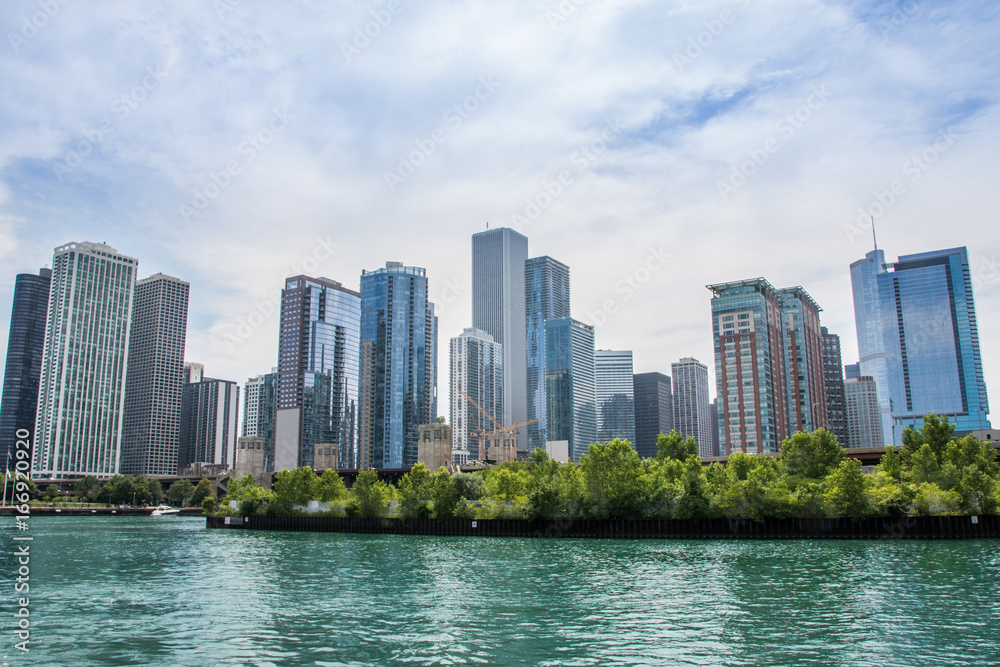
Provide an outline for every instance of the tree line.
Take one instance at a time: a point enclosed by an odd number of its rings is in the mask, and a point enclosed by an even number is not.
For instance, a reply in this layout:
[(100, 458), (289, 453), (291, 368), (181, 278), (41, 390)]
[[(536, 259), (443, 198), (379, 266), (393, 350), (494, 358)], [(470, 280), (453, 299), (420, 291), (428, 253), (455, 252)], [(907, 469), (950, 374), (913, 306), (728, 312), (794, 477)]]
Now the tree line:
[(66, 494), (59, 492), (59, 485), (55, 483), (49, 484), (43, 493), (33, 482), (29, 482), (29, 492), (33, 500), (105, 504), (110, 505), (158, 505), (165, 500), (183, 506), (187, 504), (194, 506), (200, 506), (205, 497), (215, 497), (214, 488), (209, 479), (201, 479), (196, 485), (186, 478), (174, 482), (165, 492), (159, 479), (152, 479), (139, 475), (115, 475), (103, 483), (95, 476), (90, 475), (83, 478), (75, 484), (71, 493)]
[(327, 469), (320, 477), (308, 467), (278, 472), (272, 490), (264, 490), (251, 475), (232, 482), (224, 498), (206, 497), (201, 505), (207, 514), (284, 515), (300, 514), (310, 501), (318, 501), (328, 515), (373, 518), (513, 518), (536, 519), (573, 518), (620, 519), (663, 518), (687, 519), (833, 517), (865, 518), (913, 515), (992, 514), (1000, 512), (1000, 476), (994, 447), (969, 436), (956, 440), (953, 425), (931, 413), (925, 417), (922, 429), (906, 428), (901, 449), (890, 445), (872, 474), (865, 474), (859, 460), (848, 458), (832, 434), (822, 429), (809, 433), (800, 432), (783, 441), (779, 457), (733, 453), (726, 465), (702, 466), (695, 441), (675, 432), (659, 435), (655, 458), (642, 458), (625, 440), (591, 444), (579, 463), (560, 464), (536, 449), (528, 461), (510, 462), (481, 472), (452, 474), (443, 468), (434, 473), (418, 463), (395, 486), (379, 480), (375, 470), (362, 470), (350, 490), (336, 472)]

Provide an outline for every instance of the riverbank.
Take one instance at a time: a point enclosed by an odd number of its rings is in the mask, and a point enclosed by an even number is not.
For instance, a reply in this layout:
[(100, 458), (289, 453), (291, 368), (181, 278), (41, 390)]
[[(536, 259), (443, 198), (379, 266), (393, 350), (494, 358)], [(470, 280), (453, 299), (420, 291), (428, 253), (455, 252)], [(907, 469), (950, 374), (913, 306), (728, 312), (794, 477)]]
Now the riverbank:
[[(103, 507), (48, 507), (30, 506), (30, 516), (150, 516), (155, 507), (139, 508), (127, 508), (123, 509)], [(180, 514), (186, 516), (200, 516), (204, 514), (201, 508), (180, 508)], [(0, 516), (22, 516), (15, 507), (5, 506), (0, 508)]]
[(471, 520), (467, 519), (369, 519), (317, 516), (281, 516), (207, 517), (207, 528), (276, 531), (295, 531), (454, 536), (646, 539), (971, 539), (1000, 537), (1000, 515), (985, 516), (937, 516), (874, 518), (856, 521), (849, 519), (770, 519), (760, 522), (744, 519), (719, 519), (695, 521), (670, 519), (614, 520), (562, 519), (535, 521), (516, 519)]

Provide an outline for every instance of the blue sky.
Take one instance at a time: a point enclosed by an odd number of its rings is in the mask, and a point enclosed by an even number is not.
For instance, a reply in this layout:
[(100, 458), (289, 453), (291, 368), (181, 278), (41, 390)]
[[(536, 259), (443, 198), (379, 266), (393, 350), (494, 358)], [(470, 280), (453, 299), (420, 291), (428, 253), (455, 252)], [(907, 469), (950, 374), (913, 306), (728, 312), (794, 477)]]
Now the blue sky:
[[(824, 309), (823, 323), (843, 338), (845, 363), (858, 356), (848, 266), (870, 249), (870, 230), (857, 221), (872, 212), (887, 257), (967, 244), (970, 250), (987, 384), (1000, 377), (1000, 244), (996, 155), (1000, 154), (1000, 5), (992, 1), (906, 2), (553, 0), (497, 3), (226, 0), (145, 4), (121, 1), (9, 0), (0, 5), (0, 84), (0, 302), (9, 304), (15, 275), (49, 264), (53, 247), (69, 241), (104, 241), (139, 260), (140, 277), (163, 271), (192, 283), (187, 359), (205, 363), (208, 375), (241, 381), (276, 364), (278, 322), (268, 303), (290, 271), (307, 271), (357, 288), (360, 272), (394, 260), (426, 268), (441, 317), (440, 369), (447, 368), (447, 340), (470, 324), (470, 235), (486, 226), (517, 225), (528, 236), (531, 256), (548, 254), (571, 266), (574, 317), (597, 324), (598, 347), (635, 350), (635, 371), (664, 371), (682, 355), (713, 365), (708, 284), (763, 275), (777, 286), (803, 285)], [(443, 372), (439, 412), (446, 413), (447, 374)]]

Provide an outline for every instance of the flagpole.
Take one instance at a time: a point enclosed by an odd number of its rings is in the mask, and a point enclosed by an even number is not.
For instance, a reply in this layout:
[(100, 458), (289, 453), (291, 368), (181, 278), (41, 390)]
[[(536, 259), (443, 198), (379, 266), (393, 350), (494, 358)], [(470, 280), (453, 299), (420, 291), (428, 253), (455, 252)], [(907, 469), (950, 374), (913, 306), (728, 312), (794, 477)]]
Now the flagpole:
[(2, 500), (0, 500), (0, 506), (6, 506), (6, 490), (8, 482), (9, 474), (10, 453), (8, 450), (8, 458), (6, 462), (3, 493)]

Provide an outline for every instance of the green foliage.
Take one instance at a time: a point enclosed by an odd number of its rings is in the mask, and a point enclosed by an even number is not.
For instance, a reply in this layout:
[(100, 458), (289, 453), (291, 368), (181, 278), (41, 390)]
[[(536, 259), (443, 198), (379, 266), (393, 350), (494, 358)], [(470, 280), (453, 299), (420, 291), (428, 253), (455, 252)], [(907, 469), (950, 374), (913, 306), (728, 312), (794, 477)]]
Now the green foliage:
[(650, 501), (650, 485), (641, 458), (628, 442), (616, 439), (608, 443), (594, 443), (589, 446), (587, 454), (582, 457), (580, 467), (583, 475), (585, 501), (596, 518), (640, 518)]
[(697, 443), (693, 437), (684, 438), (681, 434), (674, 430), (672, 430), (669, 435), (661, 433), (657, 438), (657, 460), (661, 460), (671, 459), (679, 461), (685, 461), (692, 456), (697, 457), (698, 453)]
[(241, 501), (252, 489), (260, 487), (255, 477), (251, 474), (248, 474), (242, 478), (236, 479), (231, 479), (228, 485), (228, 490), (224, 498), (225, 501)]
[(952, 438), (955, 427), (947, 421), (947, 417), (942, 420), (935, 413), (931, 412), (923, 418), (923, 426), (919, 431), (911, 427), (907, 427), (902, 434), (903, 448), (901, 453), (905, 462), (910, 457), (920, 451), (925, 444), (929, 446), (936, 459), (940, 463), (945, 450)]
[(482, 475), (471, 473), (458, 473), (453, 476), (453, 483), (460, 498), (463, 498), (469, 501), (474, 501), (479, 499), (485, 494), (485, 481)]
[(78, 498), (85, 501), (87, 500), (92, 501), (96, 499), (100, 489), (101, 485), (97, 477), (93, 475), (88, 475), (75, 484), (74, 491)]
[(274, 499), (274, 493), (257, 485), (247, 488), (243, 491), (239, 500), (238, 509), (239, 514), (245, 516), (262, 514), (265, 513), (265, 509)]
[(457, 490), (452, 480), (452, 475), (442, 467), (432, 478), (430, 485), (430, 492), (433, 503), (433, 513), (435, 518), (440, 519), (454, 517), (460, 500)]
[(152, 504), (157, 505), (161, 504), (164, 500), (165, 496), (161, 483), (158, 479), (147, 480)]
[(897, 481), (901, 480), (903, 465), (902, 457), (894, 445), (887, 445), (879, 463), (875, 471), (884, 473), (889, 477)]
[(153, 502), (153, 496), (148, 479), (140, 475), (131, 476), (115, 475), (101, 487), (98, 498), (106, 502), (117, 505), (121, 504), (140, 505)]
[(944, 515), (957, 513), (961, 504), (961, 498), (958, 493), (941, 489), (936, 483), (925, 482), (916, 487), (916, 492), (912, 507), (914, 513), (918, 515)]
[(435, 423), (440, 424), (445, 424), (447, 419), (443, 416), (437, 416), (435, 419)]
[(837, 515), (858, 519), (864, 518), (872, 514), (871, 500), (868, 492), (870, 483), (861, 470), (861, 462), (856, 459), (847, 459), (842, 461), (836, 470), (829, 476), (828, 481), (831, 488), (826, 497), (833, 507)]
[(347, 516), (354, 516), (362, 518), (381, 518), (386, 516), (388, 512), (387, 504), (392, 495), (387, 484), (378, 480), (377, 472), (369, 469), (360, 472), (350, 491), (350, 497), (345, 507)]
[(59, 495), (59, 491), (58, 484), (52, 483), (47, 486), (45, 494), (46, 499), (50, 501), (55, 499)]
[(189, 498), (191, 498), (195, 490), (195, 486), (187, 479), (180, 479), (172, 484), (166, 492), (166, 498), (171, 502), (183, 506)]
[(211, 495), (214, 499), (215, 493), (214, 488), (212, 484), (208, 479), (202, 478), (195, 487), (190, 498), (192, 504), (198, 506), (203, 505), (203, 500)]
[(431, 474), (422, 463), (417, 463), (402, 479), (398, 485), (399, 501), (397, 512), (401, 518), (426, 518), (431, 516), (430, 498)]
[(305, 505), (311, 500), (317, 500), (319, 493), (319, 479), (309, 465), (291, 470), (286, 469), (277, 474), (272, 488), (275, 498), (275, 502), (283, 509), (290, 509), (295, 505)]
[(810, 479), (821, 479), (832, 473), (844, 458), (844, 449), (837, 442), (835, 436), (824, 429), (819, 429), (811, 433), (799, 432), (782, 442), (780, 461), (787, 475), (804, 477)]
[(216, 497), (214, 493), (204, 497), (201, 501), (200, 504), (204, 514), (211, 515), (215, 513), (217, 501)]
[(316, 499), (326, 502), (345, 500), (348, 496), (348, 491), (340, 474), (336, 471), (331, 469), (326, 469), (319, 478), (316, 488)]

